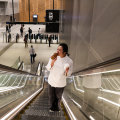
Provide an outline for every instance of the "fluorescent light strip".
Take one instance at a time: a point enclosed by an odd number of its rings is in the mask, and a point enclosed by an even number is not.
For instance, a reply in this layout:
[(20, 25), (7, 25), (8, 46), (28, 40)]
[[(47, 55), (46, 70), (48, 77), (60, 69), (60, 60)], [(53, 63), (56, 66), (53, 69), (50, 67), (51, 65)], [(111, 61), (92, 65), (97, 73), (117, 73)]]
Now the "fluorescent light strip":
[(92, 120), (96, 120), (90, 115), (89, 118)]
[(107, 71), (103, 72), (99, 72), (90, 74), (80, 75), (78, 75), (83, 77), (84, 76), (91, 75), (95, 75), (103, 73), (107, 73), (116, 72), (120, 72), (120, 69), (115, 70)]
[(77, 119), (74, 115), (72, 111), (68, 105), (65, 99), (64, 98), (63, 96), (62, 98), (63, 102), (68, 110), (68, 112), (71, 114), (69, 114), (71, 118), (72, 116), (72, 120), (77, 120)]
[(23, 107), (25, 103), (27, 103), (37, 94), (42, 90), (42, 88), (37, 91), (32, 95), (20, 104), (7, 114), (3, 117), (0, 119), (1, 120), (5, 120), (12, 119), (15, 114), (19, 111), (19, 109)]
[(100, 91), (106, 92), (118, 95), (120, 95), (120, 92), (113, 91), (105, 89), (101, 89)]
[(81, 108), (80, 104), (79, 104), (75, 101), (72, 99), (71, 100), (80, 108)]
[[(83, 108), (79, 105), (81, 104), (79, 104), (75, 101), (72, 99), (71, 99), (79, 108)], [(90, 115), (89, 118), (92, 120), (96, 120)]]
[(11, 88), (7, 88), (9, 89), (6, 88), (5, 90), (0, 90), (0, 93), (4, 92), (8, 91), (7, 92), (11, 90), (13, 90), (18, 88), (20, 87), (15, 87)]
[(105, 101), (114, 105), (118, 107), (120, 107), (120, 104), (114, 102), (102, 97), (98, 97), (98, 99), (101, 99)]

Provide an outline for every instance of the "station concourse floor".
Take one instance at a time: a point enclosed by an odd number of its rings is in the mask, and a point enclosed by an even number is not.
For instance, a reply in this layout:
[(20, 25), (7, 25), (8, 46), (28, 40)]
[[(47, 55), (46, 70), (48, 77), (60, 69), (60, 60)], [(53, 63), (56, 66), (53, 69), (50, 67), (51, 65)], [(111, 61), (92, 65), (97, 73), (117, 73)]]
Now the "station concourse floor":
[[(42, 64), (42, 61), (45, 65), (47, 64), (50, 57), (54, 52), (56, 52), (58, 45), (59, 44), (51, 44), (51, 47), (48, 46), (48, 44), (32, 43), (28, 43), (28, 47), (26, 49), (24, 43), (20, 42), (22, 43), (13, 43), (7, 50), (3, 52), (4, 53), (0, 55), (0, 64), (6, 65), (7, 66), (11, 66), (15, 63), (19, 56), (20, 56), (21, 61), (23, 61), (25, 65), (31, 65), (30, 61), (30, 57), (29, 50), (32, 44), (34, 48), (37, 55), (35, 59), (35, 63), (41, 62)], [(0, 43), (0, 46), (2, 46), (2, 43)]]

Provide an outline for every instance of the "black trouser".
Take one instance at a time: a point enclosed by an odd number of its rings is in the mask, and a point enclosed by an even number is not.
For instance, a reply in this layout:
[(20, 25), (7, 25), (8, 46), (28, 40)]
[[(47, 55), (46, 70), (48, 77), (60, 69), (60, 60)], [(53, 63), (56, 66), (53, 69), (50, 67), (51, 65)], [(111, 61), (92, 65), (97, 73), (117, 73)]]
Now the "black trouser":
[(49, 90), (48, 88), (49, 92), (49, 97), (50, 105), (50, 109), (55, 110), (59, 110), (60, 106), (60, 102), (61, 102), (62, 95), (64, 88), (65, 87), (52, 87), (50, 84), (49, 86)]
[(30, 56), (31, 60), (31, 65), (34, 61), (34, 55), (32, 53)]

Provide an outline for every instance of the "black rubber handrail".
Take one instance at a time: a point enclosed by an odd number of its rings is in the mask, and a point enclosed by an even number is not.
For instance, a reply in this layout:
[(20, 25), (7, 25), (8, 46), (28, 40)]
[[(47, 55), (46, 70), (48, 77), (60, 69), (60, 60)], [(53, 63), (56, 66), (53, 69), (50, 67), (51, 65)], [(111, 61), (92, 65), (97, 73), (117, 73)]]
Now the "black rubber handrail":
[(18, 68), (18, 71), (20, 69), (23, 64), (23, 61), (22, 61)]
[(44, 65), (43, 61), (41, 66), (40, 73), (40, 77), (42, 75), (43, 63)]
[(40, 62), (38, 62), (38, 64), (35, 75), (37, 74), (38, 70), (38, 69)]
[(111, 64), (115, 64), (116, 62), (120, 62), (120, 57), (117, 57), (103, 62), (101, 63), (99, 63), (95, 65), (89, 67), (81, 70), (77, 72), (75, 72), (71, 75), (75, 75), (80, 73), (83, 72), (90, 70), (101, 68), (106, 66), (110, 66)]
[(21, 73), (21, 74), (25, 73), (23, 74), (35, 75), (24, 71), (19, 70), (11, 67), (0, 64), (0, 70), (6, 71), (9, 72)]

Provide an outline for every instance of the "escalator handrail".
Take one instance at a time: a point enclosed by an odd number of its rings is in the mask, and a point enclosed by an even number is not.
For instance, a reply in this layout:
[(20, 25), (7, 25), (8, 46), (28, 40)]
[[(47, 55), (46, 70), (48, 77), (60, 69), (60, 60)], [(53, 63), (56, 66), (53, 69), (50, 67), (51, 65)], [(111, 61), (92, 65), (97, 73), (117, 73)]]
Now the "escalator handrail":
[(106, 66), (110, 66), (112, 64), (116, 64), (116, 62), (120, 62), (120, 57), (117, 57), (103, 62), (101, 63), (99, 63), (95, 65), (89, 67), (78, 71), (73, 73), (72, 75), (75, 75), (80, 73), (83, 72), (95, 69), (101, 68)]
[[(9, 114), (7, 114), (0, 119), (3, 120), (8, 120), (9, 119), (10, 120), (14, 118), (24, 107), (30, 103), (30, 101), (42, 91), (44, 86), (43, 83), (44, 85), (44, 78), (42, 84), (41, 88), (38, 89), (40, 90), (38, 90), (30, 96), (25, 100), (19, 104), (19, 105), (14, 108), (9, 112), (7, 113)], [(42, 62), (41, 71), (42, 73), (42, 68), (43, 64)], [(22, 86), (17, 88), (22, 88), (25, 84)], [(34, 74), (34, 76), (35, 76), (35, 75)], [(26, 80), (27, 80), (27, 79), (26, 78)]]
[(39, 66), (40, 64), (40, 62), (38, 62), (38, 64), (35, 75), (37, 75)]
[(23, 74), (35, 75), (28, 72), (23, 71), (15, 69), (11, 67), (0, 64), (0, 70), (6, 71), (9, 72), (21, 73), (21, 74), (25, 73)]
[(22, 61), (19, 66), (18, 69), (19, 70), (23, 64), (23, 61)]
[(18, 64), (19, 62), (20, 64), (20, 55), (15, 62), (11, 67), (14, 68), (14, 66)]
[(41, 68), (40, 71), (40, 77), (42, 75), (42, 71), (44, 63), (42, 62)]

